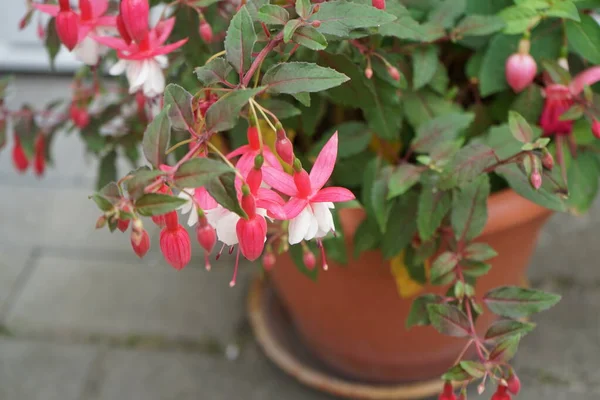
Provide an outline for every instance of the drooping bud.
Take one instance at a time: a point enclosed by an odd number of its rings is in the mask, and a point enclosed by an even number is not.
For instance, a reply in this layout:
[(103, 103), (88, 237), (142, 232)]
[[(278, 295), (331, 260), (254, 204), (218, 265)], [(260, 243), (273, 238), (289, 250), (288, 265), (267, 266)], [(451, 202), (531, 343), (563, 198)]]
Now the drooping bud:
[(188, 232), (180, 225), (178, 225), (172, 229), (168, 225), (161, 231), (160, 238), (160, 248), (166, 261), (175, 269), (180, 270), (184, 268), (191, 260), (191, 244)]
[(530, 176), (530, 182), (532, 186), (535, 190), (538, 190), (542, 185), (542, 177), (540, 173), (536, 168), (535, 170), (533, 170)]
[(513, 394), (516, 395), (520, 394), (519, 393), (521, 388), (521, 384), (520, 380), (517, 375), (513, 371), (510, 377), (508, 378), (507, 383), (507, 390)]
[(252, 125), (248, 127), (247, 132), (247, 138), (250, 148), (255, 150), (259, 150), (260, 148), (260, 143), (259, 132), (257, 126)]
[(100, 229), (104, 227), (106, 225), (107, 221), (107, 219), (105, 215), (101, 215), (97, 220), (95, 227), (96, 229)]
[(119, 219), (117, 224), (117, 228), (122, 232), (124, 232), (128, 229), (130, 222), (130, 220), (127, 220)]
[(456, 400), (456, 397), (454, 393), (454, 389), (451, 383), (447, 382), (446, 382), (443, 387), (443, 391), (438, 398), (438, 400)]
[(554, 159), (551, 153), (546, 149), (545, 148), (543, 153), (542, 160), (542, 164), (544, 168), (548, 170), (552, 170), (554, 166)]
[(594, 119), (592, 123), (592, 132), (595, 137), (599, 139), (600, 139), (600, 121), (599, 121), (596, 119)]
[(149, 4), (148, 0), (121, 0), (120, 9), (120, 13), (122, 18), (123, 24), (131, 39), (139, 43), (146, 39), (149, 31)]
[(178, 215), (176, 211), (172, 211), (167, 213), (164, 215), (164, 218), (166, 229), (174, 230), (178, 229), (179, 225), (178, 219)]
[(389, 65), (388, 68), (388, 73), (393, 80), (399, 81), (400, 79), (400, 75), (399, 70), (395, 67), (391, 65)]
[(530, 85), (531, 85), (537, 73), (537, 64), (529, 52), (530, 43), (528, 39), (523, 39), (519, 44), (519, 52), (511, 55), (506, 61), (505, 70), (505, 74), (507, 82), (515, 92), (519, 93)]
[(36, 139), (35, 146), (34, 167), (34, 171), (37, 176), (40, 177), (44, 174), (46, 163), (46, 159), (45, 138), (43, 134), (40, 134)]
[(381, 10), (385, 10), (386, 6), (386, 4), (385, 0), (372, 0), (372, 6), (376, 8)]
[(118, 14), (116, 18), (116, 26), (119, 33), (121, 37), (128, 45), (131, 44), (132, 40), (123, 21), (121, 14)]
[(259, 154), (255, 158), (255, 163), (254, 167), (250, 170), (246, 179), (246, 183), (248, 184), (250, 191), (253, 195), (256, 195), (262, 183), (263, 178), (262, 174), (262, 170), (261, 168), (264, 161), (263, 156)]
[(156, 215), (151, 217), (152, 221), (158, 226), (162, 228), (165, 227), (165, 220), (164, 215)]
[(237, 222), (236, 231), (239, 243), (239, 247), (244, 257), (251, 261), (258, 259), (261, 255), (264, 249), (267, 230), (267, 226), (264, 217), (258, 214), (254, 214), (254, 216), (248, 219), (241, 219)]
[(77, 106), (77, 103), (72, 103), (70, 107), (70, 116), (72, 121), (74, 125), (81, 129), (83, 129), (89, 125), (90, 121), (90, 117), (88, 112), (85, 108)]
[(215, 228), (208, 224), (205, 217), (202, 218), (197, 226), (196, 231), (197, 239), (202, 248), (208, 253), (211, 253), (217, 241)]
[(131, 237), (131, 244), (134, 251), (139, 258), (143, 258), (148, 251), (150, 247), (150, 241), (149, 236), (146, 230), (142, 230), (141, 233), (136, 233), (132, 230)]
[(317, 20), (313, 20), (315, 21), (312, 21), (311, 25), (316, 28), (319, 28), (321, 25), (321, 21)]
[(367, 67), (364, 72), (367, 79), (371, 79), (373, 75), (373, 71), (372, 68), (368, 67)]
[(310, 250), (306, 249), (305, 250), (303, 254), (303, 262), (307, 269), (311, 270), (315, 268), (316, 264), (316, 258), (313, 253)]
[(81, 18), (81, 20), (86, 21), (87, 21), (93, 18), (93, 8), (90, 0), (79, 0), (79, 7)]
[(276, 259), (275, 254), (271, 251), (267, 251), (263, 257), (262, 262), (263, 266), (266, 271), (270, 271), (274, 266), (276, 262)]
[(507, 388), (507, 387), (503, 385), (499, 385), (496, 392), (494, 394), (491, 399), (492, 400), (511, 400), (511, 396), (507, 393), (506, 394)]
[(56, 28), (58, 36), (61, 42), (71, 51), (74, 49), (78, 42), (79, 18), (77, 14), (73, 11), (69, 9), (69, 10), (59, 12), (56, 18)]
[(22, 146), (19, 138), (15, 135), (15, 142), (12, 153), (12, 157), (13, 163), (16, 169), (21, 173), (26, 171), (29, 165), (29, 161), (26, 155)]
[(199, 30), (199, 34), (203, 41), (207, 43), (211, 43), (213, 39), (213, 32), (212, 28), (210, 24), (204, 20), (200, 22)]
[(312, 192), (311, 182), (308, 173), (303, 169), (299, 172), (294, 173), (293, 177), (296, 187), (298, 191), (298, 197), (305, 198), (309, 196)]

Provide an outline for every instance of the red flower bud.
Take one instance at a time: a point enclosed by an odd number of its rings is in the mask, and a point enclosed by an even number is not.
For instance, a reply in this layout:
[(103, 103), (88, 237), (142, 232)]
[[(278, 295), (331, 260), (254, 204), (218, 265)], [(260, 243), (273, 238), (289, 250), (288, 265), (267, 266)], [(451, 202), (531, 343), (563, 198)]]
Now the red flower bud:
[(44, 135), (40, 134), (37, 138), (35, 144), (34, 168), (36, 175), (41, 177), (44, 173), (46, 164), (46, 158), (45, 139)]
[(70, 3), (70, 1), (68, 0), (59, 0), (59, 7), (60, 11), (67, 11), (71, 10)]
[(84, 108), (79, 108), (74, 102), (70, 108), (70, 116), (72, 121), (74, 125), (81, 129), (83, 129), (88, 126), (90, 121), (90, 117), (88, 111)]
[(364, 72), (367, 79), (371, 79), (373, 75), (373, 71), (372, 68), (368, 67), (367, 67)]
[(400, 74), (397, 68), (393, 66), (390, 65), (388, 68), (388, 73), (393, 80), (399, 81), (400, 79)]
[[(254, 216), (248, 219), (241, 219), (237, 222), (236, 229), (240, 250), (244, 256), (246, 258), (251, 261), (258, 259), (262, 253), (264, 248), (267, 229), (265, 218), (255, 213)], [(249, 198), (252, 196), (243, 196)]]
[(157, 215), (151, 217), (152, 221), (158, 226), (162, 228), (163, 227), (165, 227), (165, 220), (164, 215)]
[(197, 226), (196, 231), (197, 239), (202, 248), (208, 253), (212, 252), (217, 240), (215, 228), (208, 224), (204, 217), (204, 223), (200, 222)]
[(202, 21), (200, 24), (199, 29), (199, 34), (202, 39), (203, 40), (207, 43), (211, 43), (213, 39), (213, 32), (211, 26), (206, 21)]
[(24, 151), (19, 138), (15, 135), (15, 143), (12, 154), (13, 163), (18, 172), (25, 172), (29, 165), (29, 161)]
[(385, 0), (372, 0), (372, 6), (376, 8), (381, 10), (385, 10), (386, 6)]
[(594, 119), (592, 123), (592, 132), (595, 137), (599, 139), (600, 139), (600, 121)]
[(119, 219), (117, 224), (117, 228), (122, 232), (124, 232), (128, 229), (130, 222), (130, 220), (125, 220)]
[(262, 261), (264, 269), (268, 271), (272, 269), (275, 265), (276, 259), (275, 255), (270, 251), (263, 256), (263, 257)]
[(530, 180), (530, 182), (533, 188), (537, 190), (542, 186), (542, 177), (539, 171), (535, 170), (531, 173)]
[(443, 391), (438, 398), (438, 400), (456, 400), (456, 397), (454, 393), (454, 389), (451, 383), (447, 382), (446, 382), (443, 387)]
[(494, 394), (491, 398), (491, 400), (511, 400), (511, 396), (507, 393), (506, 394), (507, 388), (508, 387), (501, 385), (499, 385), (496, 392)]
[(282, 160), (288, 164), (292, 164), (294, 159), (294, 155), (293, 146), (290, 140), (285, 136), (283, 138), (277, 139), (275, 146), (276, 151), (279, 156)]
[(87, 21), (91, 20), (93, 17), (93, 9), (90, 0), (79, 0), (79, 8), (82, 20)]
[(174, 230), (178, 228), (179, 224), (178, 219), (178, 215), (176, 211), (172, 211), (165, 214), (164, 213), (164, 217), (165, 225), (167, 229)]
[(315, 21), (312, 21), (311, 25), (316, 28), (319, 28), (321, 25), (321, 21), (317, 20), (313, 20)]
[(507, 383), (507, 390), (513, 394), (516, 395), (520, 394), (519, 393), (521, 388), (521, 384), (520, 380), (517, 375), (513, 372), (511, 376), (508, 378)]
[(252, 168), (248, 174), (246, 181), (249, 187), (252, 194), (255, 195), (257, 194), (262, 182), (262, 170), (260, 169)]
[(537, 66), (535, 61), (530, 54), (515, 53), (507, 59), (505, 67), (505, 74), (507, 82), (516, 93), (520, 92), (532, 84), (537, 72)]
[(139, 43), (146, 39), (149, 31), (149, 5), (148, 0), (121, 0), (120, 9), (120, 13), (122, 18), (123, 24), (131, 39)]
[(143, 231), (139, 233), (132, 231), (131, 236), (131, 244), (134, 251), (139, 258), (143, 258), (148, 251), (150, 247), (150, 241), (149, 236), (146, 230), (141, 230)]
[(127, 29), (124, 24), (122, 16), (119, 13), (116, 18), (116, 23), (117, 29), (121, 37), (128, 45), (131, 44), (132, 40)]
[(180, 270), (184, 268), (191, 260), (191, 244), (188, 232), (179, 224), (174, 230), (167, 227), (162, 230), (160, 236), (160, 248), (166, 261), (175, 269)]
[(79, 18), (76, 13), (71, 10), (59, 12), (56, 18), (56, 28), (58, 36), (61, 41), (70, 51), (74, 49), (78, 42)]
[(247, 138), (250, 148), (254, 149), (255, 150), (259, 150), (260, 148), (259, 132), (257, 127), (255, 126), (249, 126), (247, 130)]
[(307, 250), (303, 253), (303, 262), (307, 268), (307, 269), (312, 270), (316, 265), (316, 259), (314, 255), (311, 251)]
[(554, 159), (552, 155), (549, 151), (545, 150), (543, 155), (542, 158), (542, 164), (544, 168), (548, 170), (552, 170), (554, 166)]

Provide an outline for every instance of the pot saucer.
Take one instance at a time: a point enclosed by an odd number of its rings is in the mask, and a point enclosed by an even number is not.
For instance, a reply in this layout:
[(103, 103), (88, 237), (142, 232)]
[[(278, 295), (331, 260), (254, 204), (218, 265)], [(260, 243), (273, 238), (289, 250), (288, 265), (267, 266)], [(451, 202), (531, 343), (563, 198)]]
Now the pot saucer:
[(378, 384), (353, 380), (336, 373), (311, 356), (309, 350), (298, 336), (293, 327), (289, 316), (284, 309), (272, 288), (261, 279), (257, 278), (251, 287), (248, 299), (248, 310), (250, 323), (257, 341), (268, 358), (280, 368), (303, 384), (317, 390), (341, 397), (352, 399), (379, 400), (413, 400), (427, 398), (441, 393), (443, 382), (438, 379), (428, 381), (397, 384)]

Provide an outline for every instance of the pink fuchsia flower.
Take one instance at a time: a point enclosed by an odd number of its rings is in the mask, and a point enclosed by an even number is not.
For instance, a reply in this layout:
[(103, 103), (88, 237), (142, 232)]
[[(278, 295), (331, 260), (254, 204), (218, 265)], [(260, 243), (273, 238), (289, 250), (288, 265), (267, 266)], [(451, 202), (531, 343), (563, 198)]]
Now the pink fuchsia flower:
[[(94, 36), (106, 33), (116, 27), (116, 17), (105, 15), (109, 4), (108, 0), (79, 0), (79, 15), (72, 11), (68, 5), (68, 0), (61, 0), (60, 6), (34, 3), (35, 8), (45, 13), (57, 18), (57, 30), (62, 41), (69, 49), (73, 51), (77, 59), (88, 65), (96, 65), (100, 57), (106, 49), (94, 40)], [(64, 11), (66, 5), (69, 11)], [(65, 23), (60, 21), (64, 19)]]
[(179, 210), (184, 214), (190, 213), (187, 223), (189, 227), (196, 225), (198, 222), (198, 204), (204, 212), (215, 209), (219, 204), (213, 199), (205, 188), (185, 188), (179, 193), (178, 197), (186, 200), (186, 203), (179, 207)]
[(335, 229), (331, 211), (334, 207), (333, 203), (352, 200), (356, 197), (347, 189), (340, 187), (323, 187), (332, 174), (337, 156), (338, 136), (337, 131), (321, 150), (309, 175), (305, 170), (296, 171), (293, 177), (273, 168), (264, 168), (264, 181), (280, 192), (291, 197), (284, 207), (287, 218), (291, 220), (289, 226), (289, 244), (296, 244), (304, 240), (323, 237)]
[(124, 38), (128, 42), (133, 40), (139, 43), (145, 40), (148, 34), (149, 29), (148, 25), (149, 13), (149, 5), (148, 0), (121, 0), (120, 7), (120, 21), (122, 21), (122, 26), (127, 33)]
[(545, 136), (556, 135), (569, 135), (572, 131), (573, 125), (573, 121), (561, 121), (560, 117), (579, 100), (584, 88), (600, 81), (600, 66), (594, 66), (578, 74), (568, 85), (554, 83), (550, 84), (544, 89), (545, 99), (544, 109), (540, 118), (540, 125), (542, 128)]
[(139, 258), (143, 258), (148, 251), (150, 247), (150, 242), (149, 235), (145, 229), (140, 233), (142, 234), (137, 235), (132, 232), (131, 239), (131, 244), (134, 251)]
[(248, 144), (241, 146), (227, 155), (227, 158), (231, 159), (239, 156), (240, 157), (236, 164), (236, 168), (240, 171), (243, 176), (246, 177), (252, 168), (256, 157), (261, 154), (264, 158), (266, 165), (281, 170), (283, 170), (276, 156), (272, 152), (268, 146), (263, 145), (262, 150), (260, 144), (258, 127), (254, 126), (250, 126), (247, 131)]
[(264, 216), (257, 213), (256, 203), (254, 197), (250, 192), (242, 196), (242, 207), (247, 214), (247, 218), (240, 218), (236, 224), (236, 233), (238, 238), (240, 249), (245, 258), (251, 261), (258, 259), (261, 255), (264, 249), (266, 239), (267, 227), (266, 221)]
[(505, 69), (506, 78), (509, 85), (516, 93), (520, 92), (531, 84), (533, 81), (537, 72), (537, 66), (535, 61), (529, 52), (530, 50), (530, 40), (524, 39), (519, 42), (519, 51), (508, 58), (506, 62)]
[(160, 248), (166, 261), (174, 268), (178, 270), (182, 269), (188, 264), (191, 259), (191, 241), (188, 233), (178, 222), (177, 213), (173, 211), (165, 215), (165, 221), (166, 225), (160, 233)]
[(138, 43), (134, 42), (128, 43), (122, 39), (104, 36), (94, 37), (98, 42), (116, 50), (119, 60), (109, 71), (111, 75), (119, 75), (125, 72), (129, 83), (131, 94), (143, 89), (144, 96), (152, 98), (162, 93), (165, 87), (165, 79), (163, 71), (168, 65), (167, 55), (187, 43), (187, 38), (171, 44), (165, 44), (174, 27), (175, 18), (170, 18), (160, 22), (150, 31), (145, 39)]

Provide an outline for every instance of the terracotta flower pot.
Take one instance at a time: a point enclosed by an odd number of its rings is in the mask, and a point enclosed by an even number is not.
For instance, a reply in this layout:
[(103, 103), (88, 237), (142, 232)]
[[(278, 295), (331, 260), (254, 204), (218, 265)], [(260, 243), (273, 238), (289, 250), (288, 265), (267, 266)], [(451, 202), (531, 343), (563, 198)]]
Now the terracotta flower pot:
[[(330, 261), (330, 270), (321, 273), (316, 283), (299, 273), (289, 255), (282, 256), (271, 273), (272, 283), (290, 314), (299, 333), (316, 357), (341, 373), (361, 380), (377, 382), (396, 382), (420, 380), (440, 375), (452, 364), (465, 344), (465, 340), (443, 336), (430, 327), (417, 327), (407, 330), (405, 324), (412, 300), (399, 297), (388, 261), (384, 260), (380, 252), (375, 251), (361, 254), (359, 259), (351, 259), (347, 266), (339, 266)], [(479, 279), (477, 287), (478, 293), (484, 293), (494, 287), (505, 285), (523, 285), (525, 273), (541, 227), (552, 212), (519, 196), (513, 191), (507, 190), (490, 196), (488, 222), (480, 240), (488, 243), (500, 254), (491, 261), (493, 267), (487, 275)], [(360, 209), (345, 209), (340, 212), (342, 227), (352, 249), (351, 237), (365, 215)], [(477, 329), (483, 333), (494, 319), (492, 313), (486, 312), (477, 321)], [(446, 288), (425, 287), (424, 291), (442, 294)]]

